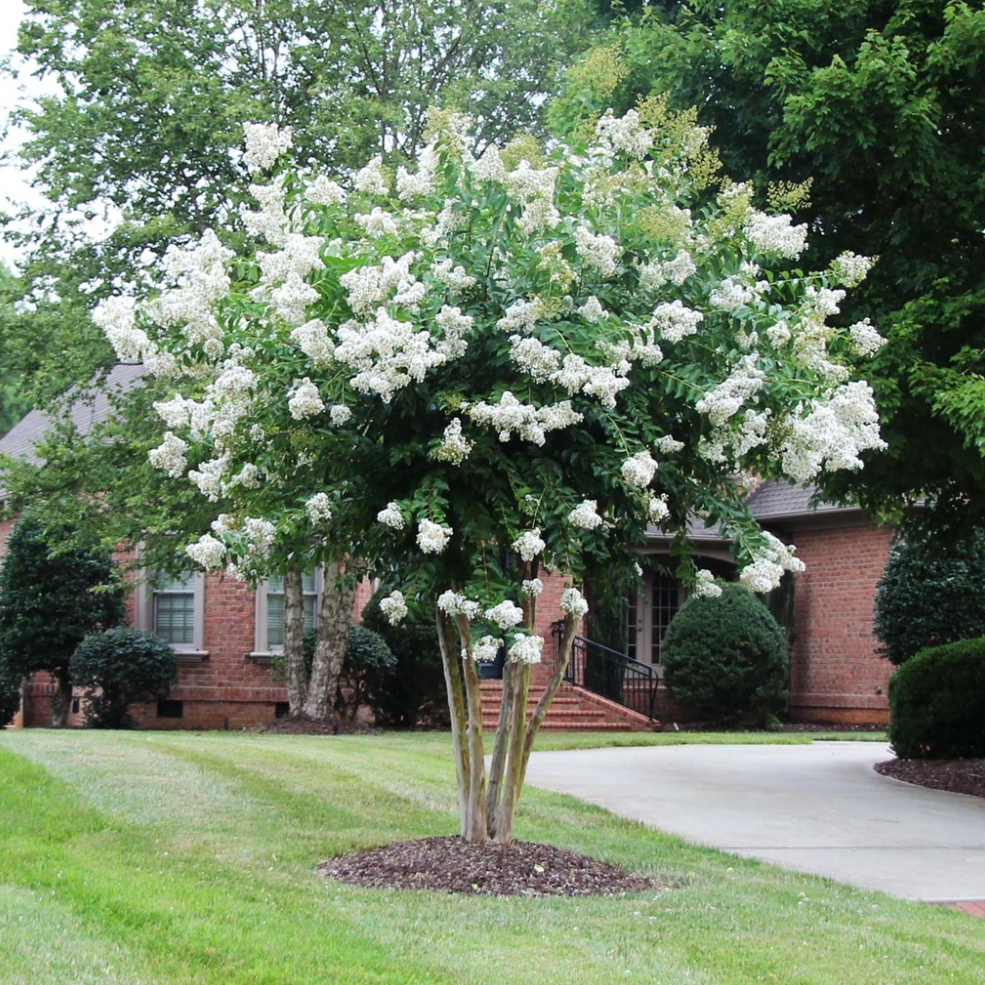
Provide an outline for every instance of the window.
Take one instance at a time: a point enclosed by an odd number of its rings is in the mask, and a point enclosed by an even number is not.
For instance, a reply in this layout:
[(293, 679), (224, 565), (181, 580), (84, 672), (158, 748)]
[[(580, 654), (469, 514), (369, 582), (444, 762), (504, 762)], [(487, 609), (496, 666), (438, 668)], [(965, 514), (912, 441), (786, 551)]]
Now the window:
[(168, 642), (177, 653), (202, 654), (204, 649), (204, 574), (188, 572), (175, 576), (161, 574), (156, 577), (150, 575), (144, 579), (137, 597), (137, 627), (153, 633)]
[(159, 700), (157, 704), (157, 717), (162, 718), (183, 718), (183, 701), (179, 700), (168, 699), (164, 700)]
[[(284, 592), (283, 579), (279, 577), (271, 577), (257, 592), (256, 651), (262, 653), (277, 652), (283, 648), (284, 640)], [(302, 575), (302, 583), (305, 632), (316, 626), (321, 586), (321, 572), (310, 572)]]

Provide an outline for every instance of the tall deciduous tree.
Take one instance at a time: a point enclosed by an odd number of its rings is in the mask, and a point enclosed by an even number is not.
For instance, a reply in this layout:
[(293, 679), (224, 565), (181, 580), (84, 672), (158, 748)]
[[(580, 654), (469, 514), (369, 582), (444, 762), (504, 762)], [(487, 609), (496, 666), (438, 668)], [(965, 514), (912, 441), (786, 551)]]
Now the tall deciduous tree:
[(70, 546), (63, 530), (47, 529), (33, 517), (20, 520), (10, 535), (0, 571), (0, 659), (8, 675), (26, 677), (38, 671), (47, 671), (56, 683), (57, 693), (53, 709), (53, 725), (63, 726), (69, 711), (72, 689), (68, 666), (75, 648), (89, 632), (116, 626), (124, 618), (123, 587), (108, 553), (96, 549), (84, 550)]
[(876, 390), (888, 448), (867, 454), (865, 473), (823, 477), (828, 490), (877, 509), (926, 495), (938, 509), (938, 527), (985, 521), (985, 252), (982, 248), (985, 202), (982, 164), (985, 142), (985, 14), (981, 5), (949, 0), (782, 0), (770, 3), (660, 0), (638, 13), (617, 16), (603, 43), (571, 75), (569, 88), (554, 110), (564, 125), (608, 107), (629, 108), (641, 96), (664, 92), (674, 108), (697, 107), (700, 122), (716, 127), (713, 139), (728, 172), (752, 178), (762, 199), (789, 197), (790, 185), (810, 181), (809, 202), (802, 195), (797, 214), (811, 222), (813, 235), (808, 264), (848, 248), (880, 258), (867, 281), (844, 305), (846, 324), (865, 314), (891, 339), (869, 376)]
[[(375, 157), (344, 186), (325, 174), (278, 170), (254, 187), (261, 207), (243, 218), (267, 240), (258, 253), (236, 256), (211, 233), (167, 261), (160, 295), (142, 302), (123, 295), (103, 302), (95, 317), (122, 358), (139, 356), (176, 391), (156, 407), (166, 429), (151, 459), (172, 477), (187, 476), (207, 499), (231, 503), (187, 553), (204, 568), (233, 565), (249, 579), (311, 557), (335, 564), (361, 559), (400, 587), (379, 603), (386, 618), (399, 623), (415, 595), (437, 595), (436, 620), (451, 712), (462, 834), (473, 841), (512, 839), (514, 814), (535, 735), (561, 682), (586, 603), (579, 588), (588, 563), (627, 566), (650, 521), (676, 532), (679, 552), (686, 552), (688, 518), (696, 512), (718, 522), (736, 544), (746, 586), (766, 592), (799, 565), (792, 548), (761, 532), (745, 503), (743, 476), (750, 472), (809, 481), (821, 471), (860, 468), (859, 452), (880, 444), (870, 388), (851, 377), (854, 361), (883, 342), (865, 320), (841, 331), (828, 323), (845, 291), (864, 277), (870, 261), (847, 251), (817, 275), (797, 268), (807, 229), (754, 208), (745, 185), (710, 190), (716, 165), (704, 130), (653, 100), (636, 113), (599, 119), (593, 137), (545, 150), (528, 138), (474, 155), (475, 140), (458, 114), (437, 114), (414, 168), (389, 172)], [(544, 651), (535, 614), (545, 568), (570, 580), (560, 600), (561, 639), (544, 695), (527, 719), (530, 672)], [(487, 771), (477, 661), (507, 654), (503, 709)], [(248, 129), (247, 161), (258, 173), (276, 164), (291, 142), (283, 131), (260, 125)], [(719, 593), (710, 572), (694, 572), (685, 560), (681, 568), (700, 594)]]

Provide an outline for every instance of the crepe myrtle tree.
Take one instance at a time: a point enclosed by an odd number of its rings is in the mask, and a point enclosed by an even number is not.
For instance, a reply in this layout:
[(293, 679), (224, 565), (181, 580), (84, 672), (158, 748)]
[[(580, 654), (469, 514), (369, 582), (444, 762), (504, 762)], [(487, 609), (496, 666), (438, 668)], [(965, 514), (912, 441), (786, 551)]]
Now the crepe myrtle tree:
[[(747, 185), (714, 181), (707, 131), (652, 100), (621, 118), (603, 114), (588, 135), (543, 148), (527, 138), (471, 156), (467, 119), (437, 113), (415, 169), (388, 170), (375, 158), (345, 182), (285, 165), (292, 134), (270, 126), (247, 127), (247, 160), (258, 176), (253, 192), (260, 206), (243, 217), (258, 241), (252, 253), (233, 257), (211, 233), (166, 257), (162, 293), (140, 304), (122, 297), (103, 304), (96, 315), (121, 358), (143, 358), (154, 372), (174, 379), (175, 396), (157, 407), (167, 429), (153, 461), (174, 475), (187, 474), (207, 496), (227, 495), (237, 506), (187, 550), (206, 569), (230, 563), (253, 578), (280, 567), (306, 542), (309, 557), (354, 558), (398, 581), (380, 608), (396, 624), (425, 589), (437, 591), (436, 623), (448, 690), (463, 837), (508, 843), (534, 737), (561, 682), (586, 604), (580, 590), (587, 563), (627, 563), (651, 522), (676, 533), (681, 571), (701, 594), (718, 593), (710, 573), (695, 570), (685, 554), (688, 515), (717, 520), (736, 546), (743, 584), (762, 593), (799, 565), (792, 548), (761, 532), (744, 504), (747, 475), (810, 481), (819, 471), (861, 467), (859, 452), (881, 445), (870, 388), (853, 377), (853, 363), (882, 344), (868, 321), (836, 328), (839, 302), (871, 265), (866, 258), (844, 253), (818, 274), (795, 268), (808, 229), (754, 208)], [(546, 691), (526, 721), (531, 666), (542, 660), (544, 640), (534, 632), (543, 572), (556, 571), (569, 582), (560, 603), (563, 632)], [(505, 647), (504, 698), (487, 770), (476, 663), (496, 656)]]

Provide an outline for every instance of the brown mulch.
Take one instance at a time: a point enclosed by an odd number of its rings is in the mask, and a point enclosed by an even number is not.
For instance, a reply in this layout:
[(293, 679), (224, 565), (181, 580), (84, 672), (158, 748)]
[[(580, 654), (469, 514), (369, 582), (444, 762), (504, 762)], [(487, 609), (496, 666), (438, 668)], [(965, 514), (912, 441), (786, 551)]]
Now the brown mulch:
[(382, 730), (368, 725), (364, 722), (333, 719), (311, 719), (300, 716), (286, 716), (266, 724), (254, 727), (250, 731), (263, 734), (313, 735), (358, 734), (382, 734)]
[(661, 886), (648, 879), (588, 857), (547, 845), (517, 841), (508, 847), (492, 843), (477, 846), (458, 837), (432, 837), (419, 840), (388, 844), (356, 855), (342, 856), (322, 863), (317, 867), (321, 873), (347, 883), (369, 887), (389, 889), (420, 889), (477, 895), (520, 896), (544, 896), (621, 895), (625, 893), (659, 890)]
[(985, 798), (985, 759), (921, 760), (894, 759), (874, 765), (875, 770), (881, 774), (906, 782), (930, 788), (976, 796)]

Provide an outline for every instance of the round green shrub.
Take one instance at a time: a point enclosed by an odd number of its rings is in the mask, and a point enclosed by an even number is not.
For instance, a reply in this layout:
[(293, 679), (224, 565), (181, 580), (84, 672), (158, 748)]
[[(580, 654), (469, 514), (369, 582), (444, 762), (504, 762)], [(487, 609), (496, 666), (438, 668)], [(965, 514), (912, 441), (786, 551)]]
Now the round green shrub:
[(0, 653), (0, 728), (4, 727), (12, 720), (20, 705), (21, 695), (21, 678), (9, 668)]
[(378, 724), (394, 728), (412, 728), (421, 723), (437, 727), (448, 725), (449, 718), (443, 668), (438, 644), (435, 617), (435, 603), (433, 599), (423, 601), (397, 626), (391, 626), (379, 608), (379, 599), (389, 594), (389, 590), (380, 588), (364, 609), (361, 618), (361, 625), (378, 633), (387, 643), (396, 661), (394, 671), (386, 686), (376, 694), (374, 708)]
[(979, 536), (949, 545), (941, 545), (925, 540), (901, 540), (893, 548), (877, 589), (874, 610), (874, 633), (882, 644), (880, 652), (894, 664), (899, 665), (924, 648), (985, 635), (985, 537)]
[(789, 661), (784, 631), (762, 602), (744, 587), (736, 584), (720, 584), (723, 593), (718, 597), (691, 597), (673, 618), (663, 641), (662, 656), (666, 684), (674, 698), (695, 709), (698, 713), (726, 723), (739, 722), (763, 728), (786, 706)]
[(77, 647), (71, 661), (70, 672), (74, 684), (86, 692), (84, 702), (88, 726), (95, 728), (128, 728), (134, 725), (127, 712), (131, 704), (159, 700), (167, 697), (171, 684), (177, 680), (177, 662), (174, 652), (166, 642), (149, 633), (122, 627), (88, 635)]
[(925, 649), (908, 660), (895, 672), (889, 683), (890, 722), (889, 737), (896, 755), (903, 759), (985, 757), (985, 638), (976, 638)]
[(377, 714), (380, 696), (385, 695), (390, 688), (397, 662), (387, 643), (381, 635), (361, 625), (353, 625), (349, 632), (342, 672), (342, 686), (338, 703), (341, 711), (347, 718), (353, 718), (361, 705), (366, 704)]

